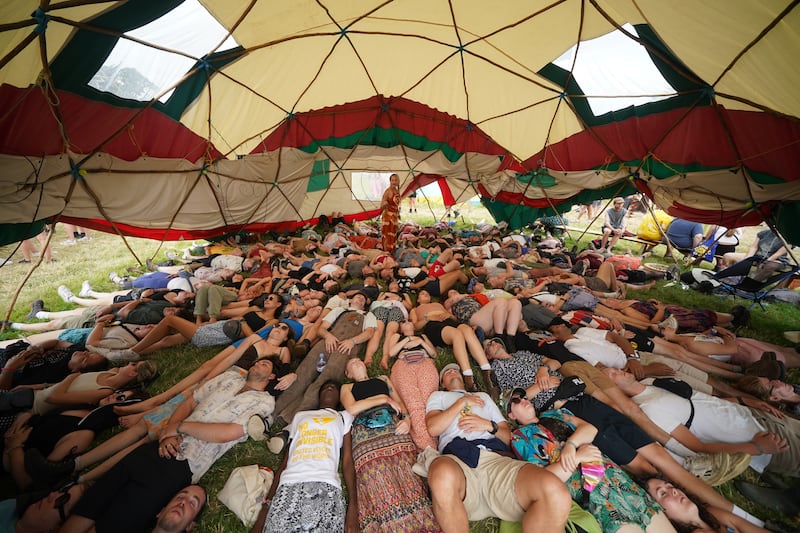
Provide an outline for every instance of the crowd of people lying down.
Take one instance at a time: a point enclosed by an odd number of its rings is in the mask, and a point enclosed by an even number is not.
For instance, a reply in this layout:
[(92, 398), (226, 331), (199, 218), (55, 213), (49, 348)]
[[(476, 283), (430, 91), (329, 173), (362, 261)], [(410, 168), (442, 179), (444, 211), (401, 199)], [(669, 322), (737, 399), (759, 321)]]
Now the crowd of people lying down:
[[(767, 531), (764, 521), (732, 503), (714, 488), (751, 468), (760, 476), (758, 485), (737, 479), (735, 487), (751, 500), (790, 515), (799, 512), (788, 478), (800, 477), (800, 394), (786, 379), (786, 368), (800, 365), (798, 350), (736, 335), (749, 321), (749, 310), (739, 305), (727, 313), (638, 298), (640, 291), (679, 277), (676, 267), (664, 272), (642, 268), (642, 258), (603, 250), (574, 252), (556, 238), (504, 232), (492, 226), (481, 231), (400, 225), (395, 251), (380, 249), (380, 230), (333, 216), (292, 236), (238, 238), (185, 250), (136, 277), (109, 273), (114, 292), (97, 292), (87, 280), (80, 288), (59, 286), (58, 294), (75, 309), (49, 313), (46, 301), (33, 301), (26, 322), (6, 324), (19, 332), (48, 334), (24, 337), (2, 349), (0, 424), (4, 433), (3, 467), (21, 496), (0, 502), (0, 522), (7, 531), (189, 531), (205, 503), (204, 475), (225, 452), (250, 437), (282, 457), (259, 511), (248, 525), (256, 533), (278, 531), (468, 531), (469, 522), (497, 516), (510, 531), (564, 532), (566, 525), (588, 532)], [(159, 373), (150, 354), (181, 344), (219, 350), (176, 383), (159, 384), (159, 395), (146, 392)], [(125, 427), (100, 443), (97, 436), (118, 424)]]

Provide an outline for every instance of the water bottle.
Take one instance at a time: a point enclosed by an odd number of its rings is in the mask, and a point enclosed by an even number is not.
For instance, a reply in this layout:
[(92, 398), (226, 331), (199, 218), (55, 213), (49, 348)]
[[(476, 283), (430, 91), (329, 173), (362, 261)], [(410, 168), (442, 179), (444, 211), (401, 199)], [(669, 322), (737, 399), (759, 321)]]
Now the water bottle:
[(319, 374), (323, 372), (325, 368), (327, 363), (325, 354), (320, 352), (318, 361), (316, 366), (316, 370)]

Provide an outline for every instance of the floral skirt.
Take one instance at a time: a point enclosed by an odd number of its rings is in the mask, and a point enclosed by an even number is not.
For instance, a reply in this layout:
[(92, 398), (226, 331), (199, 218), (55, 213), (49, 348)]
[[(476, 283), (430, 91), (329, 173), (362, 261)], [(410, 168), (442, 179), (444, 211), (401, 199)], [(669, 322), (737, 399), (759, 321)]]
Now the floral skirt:
[(413, 473), (411, 468), (416, 459), (417, 449), (409, 435), (395, 435), (396, 419), (386, 426), (369, 428), (366, 424), (368, 411), (356, 417), (352, 427), (353, 455), (359, 499), (359, 521), (362, 532), (436, 532), (441, 531), (432, 512), (431, 502), (422, 479)]

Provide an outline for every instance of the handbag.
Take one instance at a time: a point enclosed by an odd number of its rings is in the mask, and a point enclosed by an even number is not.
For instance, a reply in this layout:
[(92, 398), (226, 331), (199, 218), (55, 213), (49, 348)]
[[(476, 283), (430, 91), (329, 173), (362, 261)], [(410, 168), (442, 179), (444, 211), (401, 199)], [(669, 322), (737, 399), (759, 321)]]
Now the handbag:
[(224, 486), (216, 497), (240, 519), (247, 528), (251, 527), (255, 521), (262, 507), (264, 498), (272, 485), (274, 474), (270, 468), (254, 464), (234, 468)]
[(427, 356), (427, 352), (423, 349), (419, 348), (412, 348), (414, 349), (409, 349), (402, 352), (402, 358), (406, 363), (410, 363), (412, 364), (417, 363), (422, 360)]
[(373, 429), (385, 427), (389, 425), (393, 422), (392, 412), (389, 407), (379, 406), (368, 410), (357, 416), (358, 423), (368, 428)]

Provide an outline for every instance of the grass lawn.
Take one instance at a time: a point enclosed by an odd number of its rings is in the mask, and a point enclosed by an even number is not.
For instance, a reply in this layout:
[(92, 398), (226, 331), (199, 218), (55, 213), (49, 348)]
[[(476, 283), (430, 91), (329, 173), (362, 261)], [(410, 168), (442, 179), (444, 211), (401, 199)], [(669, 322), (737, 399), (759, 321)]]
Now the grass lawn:
[[(58, 297), (56, 288), (63, 283), (77, 293), (83, 280), (88, 279), (97, 290), (113, 290), (117, 287), (108, 280), (108, 272), (116, 271), (123, 275), (128, 267), (137, 268), (136, 261), (119, 236), (91, 232), (92, 240), (69, 246), (60, 243), (65, 239), (62, 229), (51, 241), (56, 262), (31, 269), (31, 264), (18, 264), (21, 254), (14, 255), (14, 262), (0, 268), (0, 317), (20, 322), (28, 312), (28, 304), (35, 299), (43, 299), (47, 308), (53, 311), (74, 308)], [(269, 452), (263, 444), (249, 441), (236, 446), (212, 467), (201, 482), (209, 492), (209, 502), (196, 531), (203, 532), (245, 531), (236, 517), (217, 501), (216, 496), (234, 466), (257, 463), (275, 468), (280, 459)], [(782, 336), (783, 331), (800, 329), (800, 309), (786, 304), (769, 304), (764, 312), (757, 307), (753, 308), (751, 325), (739, 334), (783, 345), (790, 344)], [(180, 346), (150, 356), (159, 364), (160, 376), (151, 386), (151, 394), (164, 390), (218, 351)], [(680, 285), (667, 286), (664, 281), (651, 290), (637, 293), (641, 298), (658, 298), (664, 302), (727, 311), (737, 303), (732, 300), (681, 289)], [(156, 261), (164, 260), (166, 250), (181, 250), (191, 244), (186, 242), (161, 243), (140, 239), (126, 239), (142, 264), (147, 257), (155, 256)], [(778, 519), (791, 524), (789, 518), (758, 508), (743, 499), (730, 481), (719, 489), (730, 499), (759, 517)], [(461, 204), (457, 227), (467, 227), (482, 220), (491, 221), (491, 216), (480, 206)], [(421, 224), (429, 223), (437, 218), (446, 220), (443, 207), (435, 205), (428, 206), (421, 203), (417, 213), (409, 217)], [(493, 532), (499, 529), (498, 520), (485, 520), (473, 524), (472, 531)], [(14, 489), (7, 479), (0, 486), (0, 498), (13, 496)], [(758, 229), (748, 228), (740, 250), (745, 251)], [(452, 360), (452, 352), (440, 350), (437, 363), (439, 367)], [(649, 261), (664, 262), (664, 246), (658, 246)], [(10, 257), (15, 246), (0, 247), (0, 258)], [(800, 373), (796, 369), (790, 372), (790, 381), (800, 384)], [(756, 481), (756, 474), (751, 470), (742, 475), (750, 481)], [(7, 332), (0, 334), (0, 340), (14, 338), (16, 334)], [(374, 375), (381, 372), (377, 358), (371, 370)], [(404, 201), (402, 216), (409, 218)], [(582, 224), (570, 219), (570, 225)], [(617, 249), (624, 252), (624, 245), (620, 244)], [(794, 522), (794, 527), (800, 530), (800, 523)], [(10, 314), (11, 301), (16, 301)], [(599, 220), (592, 227), (599, 227)]]

